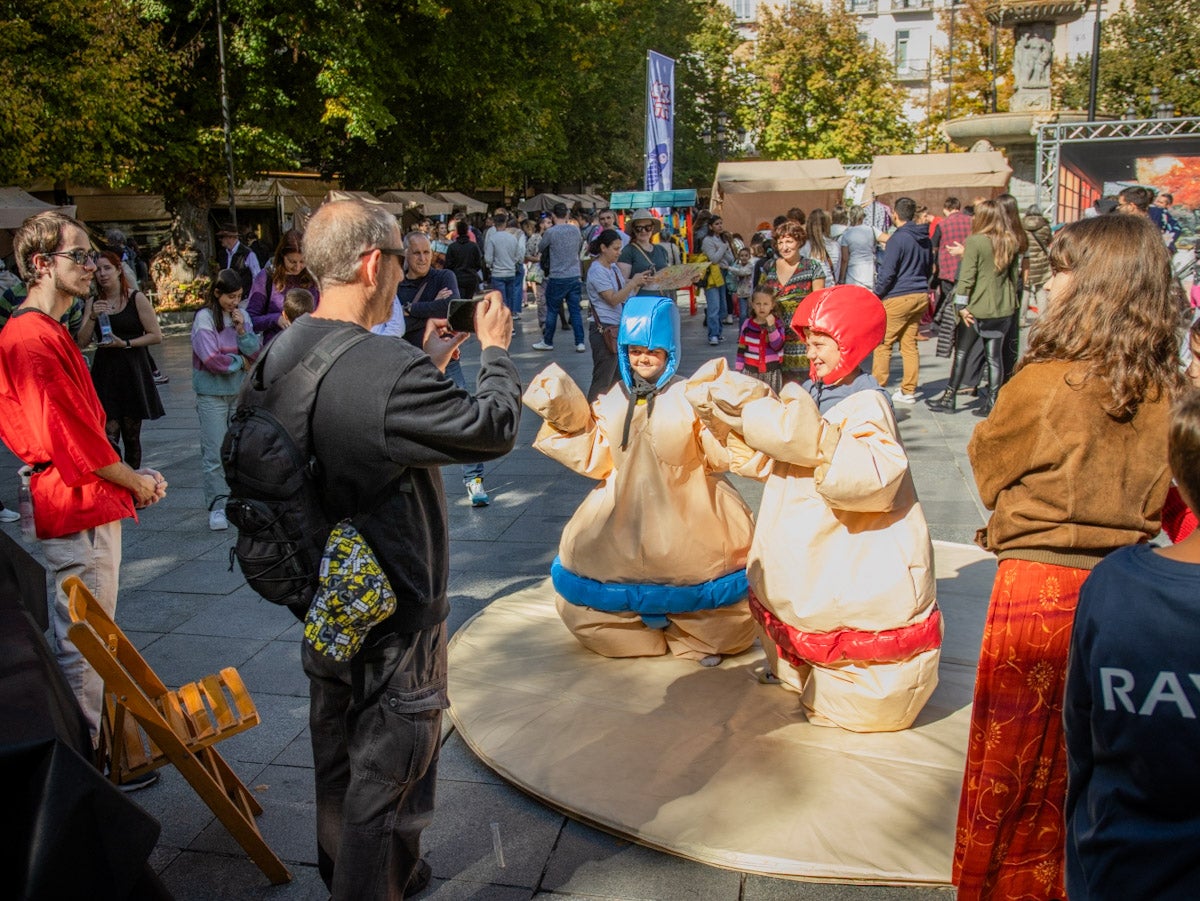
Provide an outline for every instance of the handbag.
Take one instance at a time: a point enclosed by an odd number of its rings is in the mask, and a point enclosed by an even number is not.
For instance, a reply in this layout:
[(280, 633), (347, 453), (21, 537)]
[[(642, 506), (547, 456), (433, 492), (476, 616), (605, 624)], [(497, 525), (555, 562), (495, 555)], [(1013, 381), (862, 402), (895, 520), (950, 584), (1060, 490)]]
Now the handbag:
[(320, 564), (318, 586), (305, 620), (304, 640), (316, 651), (335, 660), (347, 663), (358, 652), (371, 629), (394, 613), (397, 605), (396, 595), (373, 550), (350, 519), (337, 524), (330, 533)]

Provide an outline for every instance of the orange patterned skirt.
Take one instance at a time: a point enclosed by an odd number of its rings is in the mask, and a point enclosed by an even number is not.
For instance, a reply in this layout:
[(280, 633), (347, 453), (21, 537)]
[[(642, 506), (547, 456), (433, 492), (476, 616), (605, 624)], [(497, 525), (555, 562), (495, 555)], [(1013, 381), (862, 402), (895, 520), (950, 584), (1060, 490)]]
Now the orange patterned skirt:
[(1063, 872), (1065, 831), (1064, 814), (1067, 774), (1062, 706), (1069, 645), (1079, 590), (1089, 570), (1011, 559), (1000, 562), (989, 605), (976, 681), (965, 772), (957, 822), (953, 877), (961, 899), (1065, 899)]

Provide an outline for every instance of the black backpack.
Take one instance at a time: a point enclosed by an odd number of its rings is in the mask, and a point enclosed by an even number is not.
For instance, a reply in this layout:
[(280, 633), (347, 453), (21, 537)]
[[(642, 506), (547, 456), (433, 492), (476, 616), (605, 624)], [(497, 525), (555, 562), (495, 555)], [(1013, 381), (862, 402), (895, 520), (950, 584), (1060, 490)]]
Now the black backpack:
[(321, 381), (337, 358), (371, 334), (349, 326), (324, 337), (290, 370), (267, 384), (263, 372), (270, 348), (264, 354), (240, 391), (237, 408), (222, 445), (221, 458), (230, 493), (225, 514), (239, 531), (231, 556), (230, 569), (235, 557), (250, 587), (267, 601), (286, 606), (301, 620), (305, 617), (316, 588), (320, 562), (332, 525), (321, 503), (319, 466), (311, 442), (311, 419)]

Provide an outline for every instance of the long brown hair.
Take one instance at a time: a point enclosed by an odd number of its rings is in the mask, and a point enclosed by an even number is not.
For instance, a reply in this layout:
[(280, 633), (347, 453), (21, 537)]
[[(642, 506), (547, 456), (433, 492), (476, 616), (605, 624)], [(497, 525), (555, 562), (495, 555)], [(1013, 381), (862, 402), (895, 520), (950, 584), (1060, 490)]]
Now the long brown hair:
[(811, 258), (821, 261), (832, 270), (832, 262), (825, 241), (829, 234), (831, 222), (830, 216), (824, 209), (816, 208), (810, 212), (807, 220), (808, 240)]
[(991, 243), (996, 273), (1004, 272), (1011, 264), (1019, 249), (1019, 242), (1011, 227), (1010, 221), (998, 202), (994, 200), (986, 200), (976, 204), (972, 225), (972, 234), (986, 236)]
[(1016, 199), (1013, 195), (1007, 193), (997, 196), (996, 201), (1007, 218), (1012, 229), (1018, 240), (1018, 253), (1023, 254), (1028, 251), (1029, 239), (1028, 234), (1021, 220), (1021, 216)]
[(1158, 229), (1145, 217), (1115, 214), (1076, 221), (1061, 230), (1050, 246), (1050, 262), (1053, 272), (1071, 272), (1071, 281), (1051, 297), (1048, 308), (1033, 326), (1028, 349), (1019, 366), (1048, 361), (1071, 361), (1087, 364), (1084, 379), (1100, 379), (1110, 387), (1112, 399), (1105, 412), (1118, 419), (1133, 417), (1142, 401), (1159, 399), (1164, 392), (1175, 394), (1183, 384), (1178, 364), (1179, 305), (1173, 293), (1171, 262)]
[[(275, 289), (281, 290), (288, 285), (287, 278), (284, 269), (284, 259), (286, 255), (294, 253), (303, 254), (302, 242), (303, 234), (298, 230), (293, 228), (284, 233), (276, 249), (273, 260), (272, 282)], [(299, 275), (294, 286), (309, 288), (316, 283), (306, 266)]]

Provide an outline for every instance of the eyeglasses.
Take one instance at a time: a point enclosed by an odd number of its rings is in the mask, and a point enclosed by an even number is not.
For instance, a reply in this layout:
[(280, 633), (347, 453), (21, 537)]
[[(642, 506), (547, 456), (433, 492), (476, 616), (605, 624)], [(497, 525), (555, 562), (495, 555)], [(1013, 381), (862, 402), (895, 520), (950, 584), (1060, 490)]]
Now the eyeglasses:
[(363, 251), (359, 257), (368, 255), (376, 250), (384, 254), (393, 256), (399, 259), (403, 259), (407, 253), (404, 248), (376, 247)]
[(87, 251), (79, 249), (68, 251), (48, 252), (40, 255), (50, 257), (60, 256), (68, 258), (77, 265), (83, 266), (90, 262), (93, 264), (97, 263), (101, 255), (97, 252), (93, 251)]
[(653, 231), (653, 225), (635, 225), (634, 230), (638, 232), (646, 231), (651, 232)]

